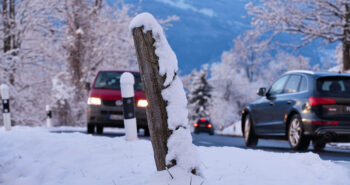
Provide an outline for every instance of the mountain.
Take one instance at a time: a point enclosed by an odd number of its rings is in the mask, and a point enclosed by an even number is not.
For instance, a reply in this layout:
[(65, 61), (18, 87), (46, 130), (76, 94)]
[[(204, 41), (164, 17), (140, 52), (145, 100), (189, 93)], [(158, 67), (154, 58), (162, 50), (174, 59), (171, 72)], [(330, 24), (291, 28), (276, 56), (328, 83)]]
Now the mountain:
[[(252, 0), (162, 0), (124, 0), (125, 3), (132, 4), (141, 8), (140, 12), (150, 12), (157, 18), (164, 19), (168, 16), (174, 15), (178, 16), (181, 20), (172, 23), (172, 26), (165, 30), (169, 43), (177, 55), (181, 72), (184, 74), (190, 73), (195, 68), (199, 69), (202, 64), (207, 63), (218, 62), (223, 51), (229, 50), (233, 45), (232, 40), (247, 29), (251, 29), (250, 24), (251, 18), (246, 14), (245, 5)], [(300, 54), (310, 58), (312, 64), (316, 64), (323, 60), (333, 57), (334, 44), (323, 47), (326, 44), (322, 42), (317, 42), (298, 50), (296, 54)], [(298, 42), (298, 36), (285, 34), (277, 38), (277, 40), (292, 43)], [(253, 0), (254, 3), (259, 0)]]

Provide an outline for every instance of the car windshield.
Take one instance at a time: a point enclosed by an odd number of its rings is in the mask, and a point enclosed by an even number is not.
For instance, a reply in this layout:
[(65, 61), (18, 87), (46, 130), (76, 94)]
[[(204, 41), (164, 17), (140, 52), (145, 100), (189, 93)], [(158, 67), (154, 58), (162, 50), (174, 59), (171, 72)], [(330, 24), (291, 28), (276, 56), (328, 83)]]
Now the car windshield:
[(321, 95), (325, 96), (344, 97), (350, 97), (350, 77), (322, 77), (318, 79), (317, 80), (317, 90)]
[[(96, 89), (107, 89), (120, 90), (120, 78), (123, 72), (100, 72), (95, 82), (94, 87)], [(142, 90), (142, 84), (141, 80), (140, 75), (139, 73), (132, 73), (135, 79), (135, 83), (134, 88), (136, 90)]]

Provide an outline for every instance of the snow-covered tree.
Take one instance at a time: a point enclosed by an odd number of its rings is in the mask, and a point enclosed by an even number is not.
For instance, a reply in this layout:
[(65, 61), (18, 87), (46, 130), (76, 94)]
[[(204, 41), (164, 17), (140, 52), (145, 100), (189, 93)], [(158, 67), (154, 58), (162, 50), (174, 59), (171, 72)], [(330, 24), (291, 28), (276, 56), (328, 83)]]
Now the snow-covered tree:
[(48, 92), (50, 88), (50, 83), (47, 79), (56, 71), (59, 71), (58, 61), (53, 59), (55, 55), (55, 50), (57, 45), (50, 29), (52, 25), (47, 21), (55, 4), (52, 0), (45, 1), (35, 0), (28, 1), (24, 0), (3, 0), (1, 3), (2, 12), (1, 13), (0, 24), (1, 28), (0, 37), (3, 40), (0, 43), (2, 49), (0, 54), (2, 55), (0, 65), (0, 83), (5, 83), (10, 86), (11, 98), (11, 109), (13, 114), (12, 118), (14, 124), (39, 124), (45, 117), (45, 103), (48, 98)]
[[(130, 6), (123, 4), (116, 4), (112, 6), (106, 3), (104, 4), (102, 0), (75, 0), (60, 2), (56, 16), (59, 21), (67, 23), (57, 28), (57, 32), (63, 36), (60, 40), (63, 51), (61, 54), (64, 59), (64, 68), (60, 74), (55, 76), (52, 82), (54, 86), (52, 91), (53, 95), (50, 103), (55, 107), (54, 114), (67, 116), (67, 118), (62, 118), (59, 124), (85, 124), (86, 118), (86, 108), (87, 92), (84, 88), (86, 82), (91, 82), (99, 70), (104, 69), (128, 69), (137, 70), (137, 64), (136, 56), (131, 35), (128, 31), (128, 25), (131, 19), (130, 15)], [(62, 96), (55, 86), (57, 84), (67, 90), (66, 94), (70, 96)], [(67, 108), (71, 115), (65, 113)]]
[(188, 101), (189, 117), (190, 121), (196, 121), (200, 118), (205, 118), (210, 119), (209, 108), (211, 101), (211, 87), (207, 80), (208, 76), (208, 65), (204, 65), (198, 73), (195, 69), (191, 74), (192, 78), (188, 96)]
[(225, 57), (234, 57), (234, 61), (237, 61), (237, 65), (239, 65), (245, 69), (245, 72), (250, 82), (252, 82), (255, 78), (257, 76), (258, 70), (257, 70), (268, 57), (268, 49), (270, 41), (261, 39), (261, 34), (255, 30), (247, 30), (243, 35), (239, 35), (234, 41), (234, 47), (229, 51), (224, 54), (228, 55)]
[[(66, 118), (63, 117), (60, 123), (79, 124), (85, 123), (86, 100), (87, 92), (83, 88), (86, 82), (91, 82), (99, 69), (137, 69), (137, 61), (132, 38), (128, 30), (128, 24), (131, 20), (129, 5), (121, 3), (113, 5), (103, 4), (101, 0), (75, 0), (71, 1), (51, 0), (44, 1), (40, 0), (3, 0), (0, 4), (3, 10), (0, 17), (1, 25), (0, 39), (4, 42), (0, 42), (1, 51), (0, 66), (0, 83), (10, 84), (11, 98), (11, 109), (13, 113), (13, 124), (41, 124), (45, 118), (45, 105), (50, 104), (57, 108), (58, 112), (63, 111), (69, 112)], [(62, 96), (62, 89), (66, 91)]]
[(342, 55), (343, 71), (350, 70), (350, 1), (348, 0), (262, 0), (262, 2), (257, 5), (253, 5), (253, 3), (248, 3), (246, 6), (249, 14), (253, 16), (252, 25), (256, 27), (263, 32), (267, 32), (271, 31), (276, 32), (284, 32), (298, 34), (302, 36), (302, 42), (301, 46), (305, 45), (317, 39), (324, 39), (330, 42), (336, 42), (338, 41), (342, 43)]
[(266, 69), (264, 70), (263, 71), (263, 75), (261, 79), (260, 80), (264, 82), (265, 85), (271, 85), (273, 81), (275, 81), (279, 76), (288, 71), (293, 70), (310, 70), (310, 67), (311, 68), (309, 63), (310, 59), (303, 56), (295, 56), (291, 54), (281, 51), (280, 52), (276, 54), (272, 60), (266, 65)]
[(212, 102), (210, 108), (210, 116), (213, 124), (218, 128), (222, 128), (231, 124), (236, 121), (240, 119), (240, 111), (249, 101), (253, 100), (256, 96), (256, 91), (258, 86), (256, 82), (250, 82), (249, 78), (247, 77), (245, 69), (238, 65), (237, 65), (233, 58), (227, 56), (223, 52), (220, 64), (216, 63), (211, 66), (211, 76), (209, 82), (212, 87)]

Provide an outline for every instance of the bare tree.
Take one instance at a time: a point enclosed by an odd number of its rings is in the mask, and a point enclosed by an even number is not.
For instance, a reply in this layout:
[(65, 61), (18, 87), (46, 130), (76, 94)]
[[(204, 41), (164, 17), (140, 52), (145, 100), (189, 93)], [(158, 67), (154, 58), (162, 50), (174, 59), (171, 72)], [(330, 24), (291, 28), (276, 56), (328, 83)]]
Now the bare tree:
[(262, 0), (262, 4), (254, 6), (253, 3), (248, 3), (246, 7), (249, 14), (253, 16), (252, 25), (267, 33), (268, 31), (293, 33), (302, 35), (302, 39), (303, 43), (299, 47), (303, 46), (319, 38), (332, 42), (340, 41), (343, 46), (342, 54), (343, 62), (343, 71), (350, 69), (350, 0)]
[[(261, 63), (267, 59), (268, 55), (268, 49), (270, 40), (262, 40), (260, 33), (254, 30), (247, 30), (243, 35), (239, 35), (234, 41), (234, 47), (228, 52), (226, 56), (229, 55), (234, 58), (233, 61), (237, 61), (235, 65), (238, 65), (245, 69), (246, 75), (251, 83), (255, 78), (257, 69)], [(225, 55), (222, 56), (225, 57)]]
[(44, 113), (40, 115), (40, 109), (44, 109), (50, 87), (50, 83), (46, 80), (55, 70), (59, 70), (59, 65), (54, 65), (56, 60), (51, 60), (55, 52), (50, 52), (57, 46), (54, 41), (53, 34), (50, 30), (51, 25), (48, 22), (48, 17), (50, 17), (52, 8), (55, 3), (51, 0), (46, 1), (36, 0), (26, 1), (28, 0), (2, 0), (1, 5), (0, 30), (1, 28), (0, 37), (3, 40), (0, 43), (1, 50), (0, 67), (0, 83), (5, 83), (10, 85), (11, 89), (11, 103), (12, 111), (17, 115), (13, 117), (13, 124), (19, 124), (26, 123), (27, 125), (40, 123), (40, 120), (44, 118)]
[[(86, 119), (85, 116), (86, 112), (85, 107), (88, 92), (84, 90), (85, 82), (91, 82), (98, 70), (105, 69), (137, 69), (136, 53), (133, 44), (133, 40), (131, 35), (128, 31), (128, 25), (131, 19), (129, 15), (130, 11), (130, 7), (125, 4), (117, 4), (113, 6), (107, 4), (103, 4), (103, 0), (66, 0), (62, 2), (55, 0), (59, 2), (56, 8), (57, 12), (56, 19), (66, 23), (55, 30), (62, 36), (59, 41), (63, 49), (62, 55), (64, 66), (63, 72), (54, 76), (53, 85), (58, 87), (53, 87), (52, 93), (56, 95), (50, 100), (57, 112), (64, 111), (69, 107), (69, 112), (74, 115), (66, 115), (74, 120), (63, 118), (60, 124), (84, 124)], [(65, 93), (71, 96), (58, 96), (59, 89), (61, 85), (57, 86), (57, 80), (65, 85)]]

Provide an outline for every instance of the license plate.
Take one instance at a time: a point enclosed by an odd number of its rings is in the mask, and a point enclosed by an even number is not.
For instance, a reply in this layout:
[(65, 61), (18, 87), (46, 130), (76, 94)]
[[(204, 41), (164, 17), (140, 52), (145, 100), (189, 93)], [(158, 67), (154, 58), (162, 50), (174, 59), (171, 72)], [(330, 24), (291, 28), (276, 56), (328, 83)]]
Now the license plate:
[(111, 114), (113, 115), (109, 115), (109, 119), (112, 120), (123, 120), (123, 115), (115, 115)]

